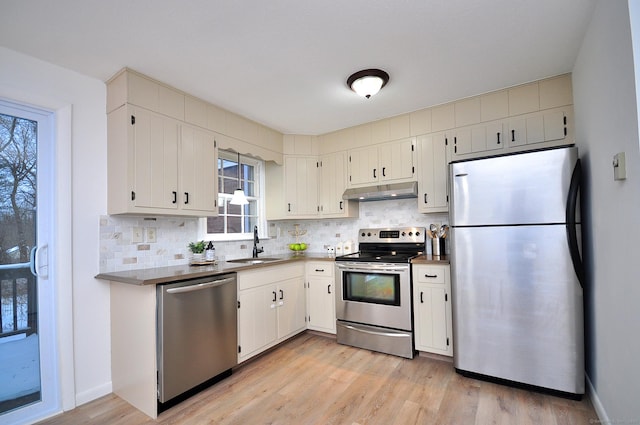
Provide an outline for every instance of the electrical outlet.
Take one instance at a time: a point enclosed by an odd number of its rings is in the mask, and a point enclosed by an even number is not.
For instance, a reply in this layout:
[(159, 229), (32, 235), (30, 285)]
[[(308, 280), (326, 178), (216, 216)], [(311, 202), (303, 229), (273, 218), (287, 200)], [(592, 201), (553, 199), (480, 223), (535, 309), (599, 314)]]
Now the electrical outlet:
[(154, 227), (148, 227), (146, 230), (147, 242), (150, 243), (156, 243), (157, 241), (157, 229)]
[(132, 229), (131, 242), (134, 243), (141, 243), (144, 241), (143, 228), (139, 227), (133, 227)]

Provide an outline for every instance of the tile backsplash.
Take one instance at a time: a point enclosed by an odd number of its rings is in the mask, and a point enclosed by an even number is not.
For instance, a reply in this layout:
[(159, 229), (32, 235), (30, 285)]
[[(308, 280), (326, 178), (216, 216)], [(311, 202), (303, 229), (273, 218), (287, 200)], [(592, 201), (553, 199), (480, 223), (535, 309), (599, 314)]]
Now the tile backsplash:
[[(104, 273), (128, 270), (187, 264), (189, 260), (188, 242), (200, 239), (198, 218), (162, 217), (145, 218), (139, 217), (100, 216), (100, 272)], [(335, 247), (340, 243), (351, 241), (357, 250), (357, 232), (359, 228), (379, 227), (416, 226), (429, 227), (430, 223), (448, 223), (448, 214), (422, 214), (417, 211), (417, 198), (396, 200), (360, 202), (359, 219), (333, 219), (272, 221), (268, 223), (270, 237), (261, 238), (260, 244), (264, 249), (263, 256), (275, 256), (289, 253), (288, 245), (296, 241), (296, 237), (292, 235), (297, 225), (301, 233), (306, 232), (303, 236), (298, 236), (298, 241), (308, 243), (307, 253), (326, 253), (328, 246)], [(222, 260), (252, 256), (253, 240), (223, 241), (214, 242), (217, 257)], [(431, 244), (427, 242), (427, 253), (431, 250)]]

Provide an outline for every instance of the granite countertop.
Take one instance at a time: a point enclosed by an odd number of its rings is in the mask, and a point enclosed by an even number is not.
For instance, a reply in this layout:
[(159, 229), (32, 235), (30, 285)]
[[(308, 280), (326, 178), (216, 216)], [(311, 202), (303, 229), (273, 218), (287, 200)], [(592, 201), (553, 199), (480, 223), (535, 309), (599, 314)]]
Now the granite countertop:
[(225, 261), (221, 261), (214, 265), (195, 266), (187, 265), (172, 266), (143, 269), (106, 273), (101, 273), (94, 277), (99, 279), (136, 285), (152, 285), (175, 282), (181, 280), (212, 276), (233, 272), (284, 264), (300, 261), (335, 261), (335, 256), (331, 255), (306, 253), (302, 255), (287, 254), (277, 257), (282, 259), (257, 264), (233, 263)]
[(411, 260), (411, 264), (450, 264), (449, 256), (445, 255), (438, 256), (434, 256), (430, 254), (424, 254)]

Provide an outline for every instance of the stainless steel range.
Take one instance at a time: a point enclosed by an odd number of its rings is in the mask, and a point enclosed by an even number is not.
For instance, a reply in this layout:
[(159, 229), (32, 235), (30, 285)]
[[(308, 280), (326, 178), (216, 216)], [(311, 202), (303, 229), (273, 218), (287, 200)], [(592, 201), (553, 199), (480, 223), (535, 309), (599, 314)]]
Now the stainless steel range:
[(359, 252), (342, 256), (336, 257), (336, 296), (337, 342), (344, 344), (409, 358), (414, 357), (414, 347), (412, 317), (410, 260), (425, 251), (426, 229), (422, 227), (405, 227), (401, 228), (388, 228), (360, 229), (358, 238)]

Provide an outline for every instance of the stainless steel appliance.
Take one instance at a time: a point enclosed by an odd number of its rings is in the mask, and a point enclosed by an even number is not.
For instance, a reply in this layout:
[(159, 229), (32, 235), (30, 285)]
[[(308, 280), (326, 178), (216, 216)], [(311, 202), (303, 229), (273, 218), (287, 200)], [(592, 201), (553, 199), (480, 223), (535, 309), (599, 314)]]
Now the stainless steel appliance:
[(336, 257), (336, 274), (337, 278), (336, 293), (337, 341), (339, 343), (410, 358), (414, 357), (414, 348), (412, 316), (410, 260), (425, 250), (425, 228), (417, 227), (406, 228), (360, 229), (358, 238), (359, 252), (342, 256)]
[(158, 402), (164, 403), (224, 373), (230, 374), (231, 368), (237, 364), (237, 289), (236, 274), (232, 273), (208, 278), (201, 278), (157, 286), (157, 334)]
[(455, 162), (450, 165), (452, 200), (450, 207), (452, 288), (454, 348), (454, 366), (460, 373), (479, 375), (560, 392), (575, 397), (584, 393), (584, 366), (582, 266), (578, 249), (579, 229), (577, 203), (580, 185), (580, 164), (576, 147), (565, 147), (483, 159)]

